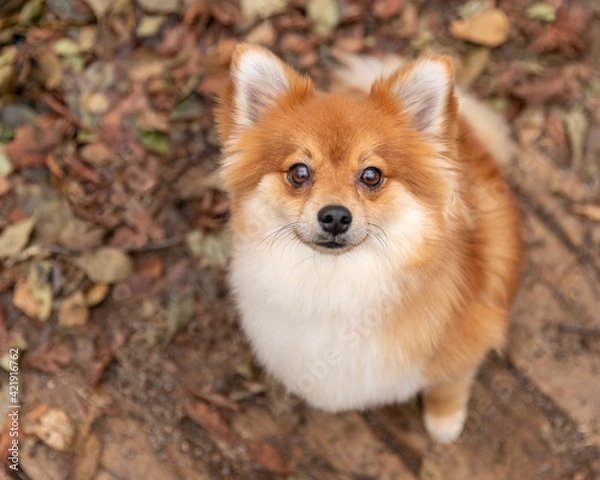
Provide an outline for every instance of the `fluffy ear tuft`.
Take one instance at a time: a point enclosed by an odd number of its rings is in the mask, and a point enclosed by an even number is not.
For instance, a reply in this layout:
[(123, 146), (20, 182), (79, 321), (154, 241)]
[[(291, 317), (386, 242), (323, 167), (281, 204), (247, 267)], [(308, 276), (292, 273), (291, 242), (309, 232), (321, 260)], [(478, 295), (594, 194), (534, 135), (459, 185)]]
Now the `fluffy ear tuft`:
[(234, 111), (234, 121), (238, 127), (248, 127), (256, 124), (266, 110), (275, 104), (277, 97), (290, 91), (293, 87), (295, 82), (302, 80), (300, 76), (268, 50), (259, 47), (241, 44), (237, 47), (233, 55), (230, 73), (234, 89), (233, 107)]
[(439, 56), (434, 58), (418, 60), (400, 69), (396, 74), (391, 76), (387, 88), (402, 104), (404, 109), (409, 115), (416, 130), (437, 136), (442, 133), (444, 120), (447, 120), (446, 115), (456, 109), (456, 101), (454, 97), (454, 79), (452, 62), (449, 57)]

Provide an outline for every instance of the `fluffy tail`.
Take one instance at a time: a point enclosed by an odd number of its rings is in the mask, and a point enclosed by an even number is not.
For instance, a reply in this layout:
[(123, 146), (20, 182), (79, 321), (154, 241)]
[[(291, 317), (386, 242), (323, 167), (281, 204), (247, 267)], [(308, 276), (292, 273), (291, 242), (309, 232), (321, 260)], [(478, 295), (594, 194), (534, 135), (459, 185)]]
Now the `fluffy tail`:
[[(511, 162), (516, 152), (516, 147), (511, 138), (511, 132), (509, 126), (501, 116), (471, 95), (457, 86), (456, 92), (460, 107), (460, 114), (466, 119), (480, 142), (484, 145), (500, 165), (506, 165)], [(333, 51), (332, 56), (338, 63), (333, 70), (333, 80), (332, 89), (338, 93), (353, 92), (368, 92), (373, 82), (379, 78), (389, 74), (401, 67), (407, 60), (403, 57), (391, 55), (379, 57), (367, 56), (361, 56), (339, 51)]]

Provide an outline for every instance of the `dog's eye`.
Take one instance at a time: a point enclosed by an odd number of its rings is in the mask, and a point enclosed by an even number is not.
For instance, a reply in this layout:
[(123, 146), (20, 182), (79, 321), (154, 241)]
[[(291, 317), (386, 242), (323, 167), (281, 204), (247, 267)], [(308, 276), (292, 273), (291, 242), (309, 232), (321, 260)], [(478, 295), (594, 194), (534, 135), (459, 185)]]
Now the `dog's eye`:
[(308, 166), (304, 164), (299, 163), (293, 165), (289, 168), (287, 177), (290, 183), (295, 186), (301, 186), (307, 182), (310, 178), (311, 174), (310, 170)]
[(382, 171), (377, 168), (373, 167), (368, 167), (363, 171), (360, 179), (362, 183), (371, 188), (374, 188), (380, 185), (383, 179)]

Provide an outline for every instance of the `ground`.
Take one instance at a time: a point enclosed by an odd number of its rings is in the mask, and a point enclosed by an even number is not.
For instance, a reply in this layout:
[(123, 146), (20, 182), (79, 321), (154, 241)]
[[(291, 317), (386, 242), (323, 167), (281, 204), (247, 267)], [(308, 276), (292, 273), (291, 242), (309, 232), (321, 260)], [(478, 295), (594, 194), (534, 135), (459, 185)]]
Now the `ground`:
[[(547, 1), (285, 0), (256, 1), (160, 0), (9, 0), (0, 6), (0, 330), (1, 384), (0, 478), (41, 480), (264, 479), (600, 479), (600, 8), (596, 1)], [(454, 57), (459, 82), (502, 113), (510, 123), (519, 151), (513, 162), (502, 166), (522, 211), (526, 259), (522, 284), (513, 312), (507, 351), (489, 356), (476, 380), (464, 434), (452, 445), (435, 445), (423, 431), (420, 400), (370, 411), (334, 415), (318, 412), (289, 396), (253, 362), (225, 282), (228, 201), (216, 174), (219, 147), (214, 130), (213, 105), (235, 45), (240, 40), (264, 44), (326, 87), (333, 48), (355, 52), (417, 54), (440, 52)]]

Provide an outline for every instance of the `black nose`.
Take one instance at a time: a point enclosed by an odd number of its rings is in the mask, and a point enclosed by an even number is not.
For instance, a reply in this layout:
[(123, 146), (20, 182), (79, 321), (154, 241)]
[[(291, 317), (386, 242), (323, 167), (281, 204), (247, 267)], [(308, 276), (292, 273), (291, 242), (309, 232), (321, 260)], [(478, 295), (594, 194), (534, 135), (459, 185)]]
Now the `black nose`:
[(346, 232), (350, 227), (352, 220), (352, 215), (349, 209), (343, 206), (337, 205), (329, 205), (322, 208), (318, 213), (317, 217), (322, 229), (334, 235), (337, 235)]

